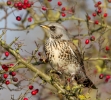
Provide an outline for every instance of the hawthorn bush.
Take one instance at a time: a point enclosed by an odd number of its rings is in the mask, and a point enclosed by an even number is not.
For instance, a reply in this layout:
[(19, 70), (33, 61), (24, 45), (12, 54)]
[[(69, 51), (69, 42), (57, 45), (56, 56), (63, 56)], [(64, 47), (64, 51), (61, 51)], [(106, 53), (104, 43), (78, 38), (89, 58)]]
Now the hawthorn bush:
[[(51, 99), (58, 100), (110, 100), (110, 95), (111, 91), (110, 84), (111, 86), (110, 79), (111, 70), (110, 63), (111, 59), (110, 57), (111, 53), (110, 49), (111, 43), (110, 44), (111, 37), (110, 33), (111, 29), (110, 15), (111, 5), (111, 0), (78, 0), (0, 0), (0, 14), (1, 12), (0, 21), (0, 47), (1, 45), (0, 54), (1, 59), (0, 62), (1, 66), (0, 73), (0, 94), (1, 92), (0, 99), (3, 100), (53, 100)], [(62, 78), (65, 76), (63, 75), (59, 75), (56, 73), (54, 73), (52, 69), (48, 63), (48, 59), (45, 57), (44, 48), (43, 50), (44, 42), (46, 39), (45, 32), (38, 26), (49, 23), (54, 22), (59, 23), (64, 25), (72, 41), (76, 44), (80, 51), (84, 59), (85, 68), (88, 76), (93, 82), (97, 88), (96, 90), (89, 88), (83, 88), (82, 85), (74, 85), (74, 84), (69, 77)]]

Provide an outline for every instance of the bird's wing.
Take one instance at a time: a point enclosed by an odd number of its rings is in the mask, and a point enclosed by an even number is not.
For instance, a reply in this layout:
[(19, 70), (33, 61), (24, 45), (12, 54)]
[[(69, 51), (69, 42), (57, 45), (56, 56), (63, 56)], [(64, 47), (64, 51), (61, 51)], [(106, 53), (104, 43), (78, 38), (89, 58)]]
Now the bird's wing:
[[(82, 69), (81, 72), (83, 72), (83, 74), (81, 74), (79, 73), (80, 76), (81, 76), (79, 79), (78, 75), (75, 75), (75, 79), (77, 81), (77, 83), (83, 84), (85, 87), (91, 87), (95, 89), (97, 89), (96, 86), (93, 84), (93, 82), (88, 78), (86, 74), (86, 71), (85, 71), (84, 64), (83, 64), (83, 59), (81, 53), (79, 51), (76, 45), (70, 40), (67, 41), (68, 45), (69, 45), (70, 49), (71, 52), (73, 52), (74, 55), (73, 56), (77, 57), (77, 61), (78, 61), (78, 63), (80, 63)], [(80, 79), (83, 79), (83, 80), (80, 80)], [(85, 78), (83, 76), (85, 76)], [(83, 77), (81, 78), (81, 77)], [(82, 76), (81, 75), (82, 75)]]
[(78, 64), (79, 62), (83, 70), (86, 70), (84, 68), (83, 59), (81, 54), (77, 47), (73, 42), (74, 41), (69, 40), (67, 41), (70, 48), (74, 53), (76, 58), (77, 58)]

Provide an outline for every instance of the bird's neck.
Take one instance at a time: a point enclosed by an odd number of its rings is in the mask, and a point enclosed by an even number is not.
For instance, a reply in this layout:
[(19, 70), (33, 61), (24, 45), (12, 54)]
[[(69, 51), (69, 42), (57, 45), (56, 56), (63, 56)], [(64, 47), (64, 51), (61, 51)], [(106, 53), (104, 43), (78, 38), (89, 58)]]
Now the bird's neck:
[(45, 41), (48, 42), (54, 42), (56, 40), (50, 37)]

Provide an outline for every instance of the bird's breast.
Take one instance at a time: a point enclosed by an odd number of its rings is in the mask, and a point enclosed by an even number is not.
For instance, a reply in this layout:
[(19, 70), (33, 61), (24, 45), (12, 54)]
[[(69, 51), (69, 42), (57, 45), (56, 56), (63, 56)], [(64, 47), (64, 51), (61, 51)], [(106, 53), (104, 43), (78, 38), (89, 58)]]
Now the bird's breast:
[(77, 62), (77, 61), (73, 55), (73, 54), (70, 49), (67, 43), (62, 41), (50, 41), (49, 43), (49, 41), (45, 43), (45, 52), (49, 60), (49, 61), (53, 68), (55, 68), (57, 70), (61, 70), (65, 72), (66, 73), (71, 73), (69, 74), (73, 73), (75, 74), (80, 68)]
[(53, 41), (49, 42), (46, 42), (45, 47), (45, 51), (48, 58), (51, 64), (52, 63), (54, 65), (60, 64), (61, 62), (60, 56), (61, 50), (62, 49), (59, 42)]

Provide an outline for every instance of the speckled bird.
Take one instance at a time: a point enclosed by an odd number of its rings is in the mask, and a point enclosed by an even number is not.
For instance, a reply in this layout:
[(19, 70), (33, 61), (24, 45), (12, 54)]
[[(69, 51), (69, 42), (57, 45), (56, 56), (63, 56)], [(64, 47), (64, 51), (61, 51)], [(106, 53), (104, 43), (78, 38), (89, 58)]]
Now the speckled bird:
[(41, 25), (41, 26), (44, 30), (46, 34), (47, 38), (45, 42), (45, 52), (51, 66), (57, 71), (58, 71), (67, 75), (71, 75), (76, 80), (78, 84), (82, 84), (86, 87), (89, 87), (96, 88), (94, 84), (92, 82), (87, 76), (85, 70), (82, 57), (77, 47), (76, 46), (68, 36), (67, 30), (60, 24), (58, 23), (51, 23), (47, 25)]

